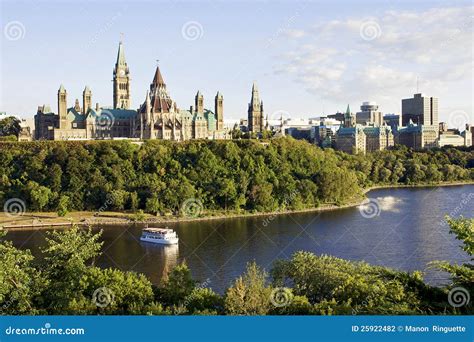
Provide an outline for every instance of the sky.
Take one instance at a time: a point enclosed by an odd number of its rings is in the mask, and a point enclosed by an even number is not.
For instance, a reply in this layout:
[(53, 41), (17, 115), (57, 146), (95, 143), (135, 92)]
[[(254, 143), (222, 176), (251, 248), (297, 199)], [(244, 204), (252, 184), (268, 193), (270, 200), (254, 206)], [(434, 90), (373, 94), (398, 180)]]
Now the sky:
[(408, 98), (418, 91), (439, 98), (440, 119), (456, 127), (468, 121), (474, 124), (473, 103), (473, 40), (474, 8), (471, 1), (313, 1), (309, 2), (287, 1), (24, 1), (1, 0), (1, 39), (0, 110), (26, 118), (34, 116), (39, 105), (48, 104), (57, 113), (57, 90), (62, 83), (68, 91), (68, 105), (73, 107), (76, 97), (82, 102), (82, 91), (87, 84), (93, 92), (93, 102), (105, 106), (112, 105), (112, 72), (116, 59), (118, 44), (122, 38), (131, 75), (132, 108), (137, 108), (143, 102), (158, 62), (171, 96), (181, 108), (189, 108), (198, 89), (203, 93), (206, 107), (213, 109), (215, 92), (220, 91), (224, 97), (224, 113), (226, 121), (246, 118), (252, 83), (257, 81), (265, 112), (271, 120), (279, 117), (308, 118), (344, 111), (348, 104), (355, 113), (363, 101), (376, 101), (384, 113), (401, 113), (401, 98)]

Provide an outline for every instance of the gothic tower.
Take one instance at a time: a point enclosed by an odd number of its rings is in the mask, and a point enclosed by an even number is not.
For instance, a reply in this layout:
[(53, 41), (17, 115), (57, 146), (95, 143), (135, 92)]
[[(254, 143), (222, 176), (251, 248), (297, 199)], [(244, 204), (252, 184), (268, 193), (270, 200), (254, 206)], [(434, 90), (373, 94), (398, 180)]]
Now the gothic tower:
[(131, 100), (130, 93), (130, 80), (129, 69), (125, 59), (124, 49), (123, 46), (122, 41), (120, 41), (118, 50), (117, 59), (113, 73), (113, 105), (115, 109), (129, 109)]
[(90, 108), (91, 109), (92, 107), (92, 94), (90, 88), (87, 86), (86, 86), (83, 92), (83, 103), (82, 114), (87, 114)]
[(215, 104), (216, 124), (216, 130), (223, 130), (224, 126), (223, 121), (223, 98), (222, 93), (221, 95), (218, 91), (215, 97)]
[(261, 133), (264, 129), (264, 122), (263, 101), (260, 101), (259, 92), (256, 84), (254, 81), (252, 89), (252, 95), (251, 100), (248, 107), (248, 126), (250, 132)]
[(344, 127), (354, 127), (355, 125), (355, 119), (350, 110), (349, 104), (348, 104), (345, 115), (344, 116)]
[(201, 114), (204, 113), (204, 99), (202, 93), (199, 92), (201, 91), (198, 91), (195, 97), (195, 106), (197, 113)]
[(58, 114), (60, 122), (60, 129), (66, 129), (67, 127), (67, 93), (63, 85), (61, 84), (59, 89), (58, 92)]

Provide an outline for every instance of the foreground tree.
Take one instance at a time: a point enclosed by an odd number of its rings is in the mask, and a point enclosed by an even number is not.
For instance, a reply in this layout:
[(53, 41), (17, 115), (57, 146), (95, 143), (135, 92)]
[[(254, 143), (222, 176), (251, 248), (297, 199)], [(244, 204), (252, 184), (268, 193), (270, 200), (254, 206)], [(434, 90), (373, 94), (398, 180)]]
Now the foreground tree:
[(239, 277), (234, 283), (234, 285), (227, 290), (225, 297), (225, 309), (227, 314), (234, 315), (264, 315), (268, 313), (271, 308), (270, 295), (271, 297), (272, 288), (266, 285), (267, 277), (267, 273), (263, 270), (254, 262), (247, 264), (247, 269), (243, 276)]
[(42, 273), (33, 267), (33, 257), (29, 250), (25, 251), (19, 250), (13, 247), (12, 243), (4, 240), (5, 232), (0, 231), (0, 315), (9, 314), (9, 315), (30, 314), (34, 314), (43, 313), (40, 309), (42, 304), (38, 297), (41, 292), (49, 283), (43, 277)]

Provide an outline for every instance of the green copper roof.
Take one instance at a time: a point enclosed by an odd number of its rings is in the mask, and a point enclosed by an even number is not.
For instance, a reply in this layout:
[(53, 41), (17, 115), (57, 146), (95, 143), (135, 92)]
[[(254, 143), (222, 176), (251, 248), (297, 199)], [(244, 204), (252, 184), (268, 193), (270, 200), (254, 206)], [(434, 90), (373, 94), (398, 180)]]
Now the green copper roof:
[(351, 115), (350, 107), (348, 103), (345, 115), (346, 117), (350, 117)]

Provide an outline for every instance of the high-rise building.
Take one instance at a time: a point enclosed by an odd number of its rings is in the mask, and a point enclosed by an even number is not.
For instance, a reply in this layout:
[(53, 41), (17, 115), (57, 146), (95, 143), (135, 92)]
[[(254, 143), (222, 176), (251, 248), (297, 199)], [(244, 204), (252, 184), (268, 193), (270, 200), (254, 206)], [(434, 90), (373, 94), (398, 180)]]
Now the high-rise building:
[(356, 113), (356, 123), (364, 125), (374, 124), (377, 126), (381, 126), (383, 123), (383, 113), (377, 109), (380, 107), (374, 102), (363, 102), (360, 108), (362, 110)]
[(126, 62), (125, 57), (124, 48), (122, 43), (120, 40), (119, 47), (115, 67), (113, 73), (113, 105), (114, 109), (129, 109), (131, 100), (130, 93), (130, 75), (129, 68)]
[(248, 106), (248, 122), (249, 132), (259, 133), (263, 131), (265, 126), (264, 118), (263, 101), (260, 101), (259, 91), (255, 82), (254, 81), (252, 88), (252, 93), (251, 100)]
[(407, 126), (411, 120), (414, 124), (428, 126), (436, 126), (437, 129), (439, 123), (438, 116), (438, 98), (425, 96), (420, 93), (419, 94), (415, 94), (413, 98), (405, 99), (402, 100), (402, 125)]

